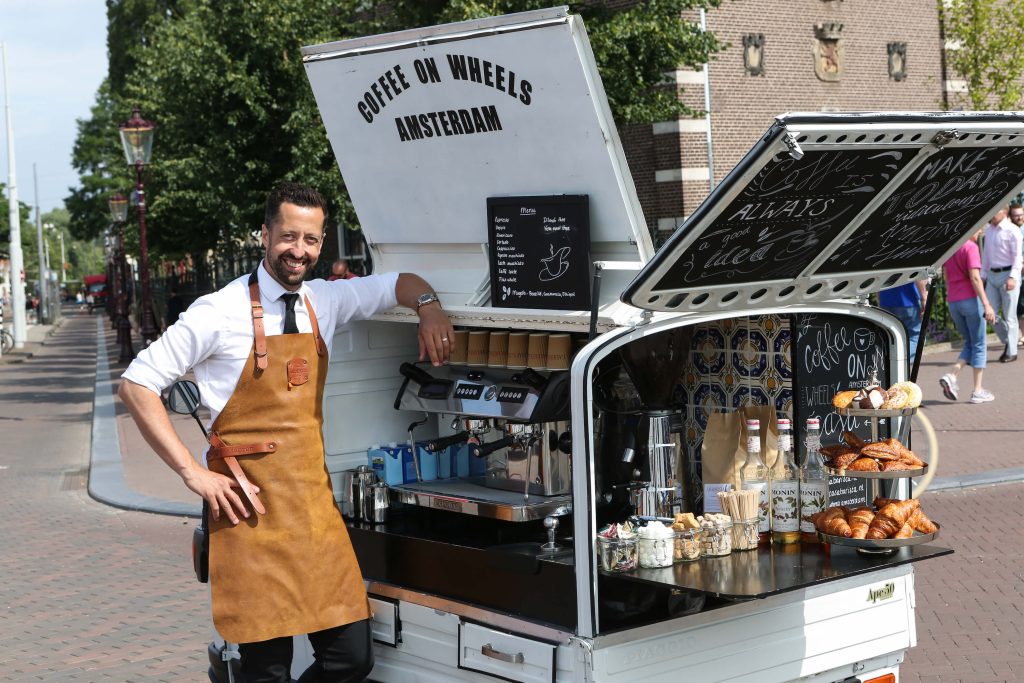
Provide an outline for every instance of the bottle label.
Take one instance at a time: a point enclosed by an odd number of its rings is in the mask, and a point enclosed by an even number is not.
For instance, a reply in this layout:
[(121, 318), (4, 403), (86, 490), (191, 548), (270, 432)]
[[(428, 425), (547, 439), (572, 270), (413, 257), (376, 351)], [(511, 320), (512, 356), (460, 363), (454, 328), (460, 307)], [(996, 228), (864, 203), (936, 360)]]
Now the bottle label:
[(771, 530), (777, 532), (797, 532), (800, 528), (798, 514), (798, 504), (799, 486), (797, 480), (772, 481), (771, 492)]
[(743, 490), (757, 490), (759, 493), (759, 512), (758, 516), (759, 524), (759, 532), (765, 533), (770, 531), (769, 498), (768, 484), (764, 481), (756, 481), (754, 482), (744, 482), (742, 486)]
[(787, 433), (780, 433), (779, 438), (779, 446), (780, 452), (788, 453), (792, 451), (792, 439), (791, 434)]
[(750, 453), (761, 453), (760, 442), (760, 437), (756, 434), (748, 435), (747, 440), (747, 451)]
[(800, 531), (810, 533), (815, 533), (814, 524), (808, 520), (810, 516), (825, 509), (827, 484), (824, 480), (800, 482)]

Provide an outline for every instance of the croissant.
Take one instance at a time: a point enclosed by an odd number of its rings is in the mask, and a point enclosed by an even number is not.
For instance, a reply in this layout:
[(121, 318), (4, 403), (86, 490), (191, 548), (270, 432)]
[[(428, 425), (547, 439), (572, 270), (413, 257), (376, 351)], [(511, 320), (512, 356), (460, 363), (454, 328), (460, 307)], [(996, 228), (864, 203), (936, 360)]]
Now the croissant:
[(929, 534), (937, 532), (938, 528), (927, 516), (919, 506), (909, 518), (907, 523), (911, 525), (914, 530), (922, 533)]
[(892, 503), (897, 503), (902, 501), (899, 499), (887, 498), (880, 496), (876, 496), (873, 501), (874, 506), (879, 510), (888, 505)]
[(871, 523), (865, 538), (875, 540), (893, 537), (906, 524), (914, 510), (920, 506), (920, 502), (916, 498), (903, 501), (896, 501), (888, 504), (881, 508)]
[(907, 524), (906, 522), (892, 538), (899, 539), (912, 538), (914, 531), (914, 527), (908, 520)]
[(865, 441), (852, 431), (845, 431), (841, 434), (843, 439), (852, 449), (861, 450), (866, 445)]
[(846, 512), (846, 508), (841, 506), (839, 507), (831, 508), (820, 517), (818, 529), (824, 533), (848, 538), (852, 535), (852, 531), (845, 518)]
[(900, 459), (899, 452), (894, 448), (883, 442), (873, 442), (865, 445), (861, 450), (861, 455), (881, 460), (896, 460)]
[(847, 520), (852, 532), (852, 538), (859, 539), (864, 539), (871, 523), (875, 516), (874, 511), (868, 507), (859, 507), (848, 514)]
[(876, 461), (868, 457), (860, 457), (845, 467), (846, 470), (859, 471), (871, 471), (876, 472), (880, 471), (880, 467)]

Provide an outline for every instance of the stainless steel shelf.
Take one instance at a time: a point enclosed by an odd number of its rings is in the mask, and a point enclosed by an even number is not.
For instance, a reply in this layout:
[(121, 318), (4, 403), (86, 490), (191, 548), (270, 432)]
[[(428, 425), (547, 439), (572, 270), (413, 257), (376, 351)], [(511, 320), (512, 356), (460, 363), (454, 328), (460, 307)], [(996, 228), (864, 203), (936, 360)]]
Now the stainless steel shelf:
[(517, 522), (541, 519), (553, 514), (565, 514), (571, 506), (571, 496), (530, 496), (525, 499), (523, 493), (490, 488), (482, 485), (482, 477), (470, 480), (457, 479), (392, 486), (391, 491), (392, 499), (404, 503), (475, 516)]

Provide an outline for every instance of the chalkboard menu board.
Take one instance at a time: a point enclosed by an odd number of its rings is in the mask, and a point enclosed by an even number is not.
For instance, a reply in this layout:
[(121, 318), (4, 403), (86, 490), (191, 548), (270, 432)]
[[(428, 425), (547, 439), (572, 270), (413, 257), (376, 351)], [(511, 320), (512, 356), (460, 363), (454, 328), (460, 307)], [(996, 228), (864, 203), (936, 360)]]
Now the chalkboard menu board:
[(894, 268), (928, 267), (935, 263), (958, 241), (974, 229), (983, 225), (994, 211), (994, 206), (1024, 180), (1024, 149), (1017, 147), (947, 147), (937, 152), (912, 171), (904, 183), (871, 214), (860, 228), (829, 257), (821, 272), (837, 273)]
[(775, 157), (755, 176), (662, 276), (655, 289), (678, 289), (796, 278), (837, 235), (892, 179), (913, 158), (914, 152), (904, 150), (850, 149), (806, 152), (799, 161), (785, 154)]
[(588, 310), (590, 306), (591, 267), (588, 195), (559, 195), (536, 197), (504, 197), (487, 199), (491, 298), (492, 307), (568, 310)]
[[(805, 420), (814, 416), (821, 420), (821, 441), (823, 445), (839, 443), (843, 431), (852, 431), (864, 439), (871, 438), (871, 424), (868, 418), (840, 416), (832, 406), (832, 399), (838, 391), (865, 387), (872, 370), (878, 368), (878, 382), (885, 387), (890, 385), (887, 365), (889, 333), (872, 323), (856, 317), (830, 314), (797, 314), (789, 317), (792, 332), (794, 409), (800, 444), (803, 440)], [(867, 493), (864, 479), (832, 477), (829, 483), (831, 505), (864, 505)], [(880, 437), (888, 436), (888, 424), (879, 424)]]

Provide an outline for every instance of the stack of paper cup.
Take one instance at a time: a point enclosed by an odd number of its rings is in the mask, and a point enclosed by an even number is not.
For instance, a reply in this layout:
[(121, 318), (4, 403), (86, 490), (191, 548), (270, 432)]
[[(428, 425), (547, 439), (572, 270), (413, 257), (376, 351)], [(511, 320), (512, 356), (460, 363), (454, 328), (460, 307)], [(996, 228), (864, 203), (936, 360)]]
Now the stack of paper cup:
[(488, 367), (497, 368), (506, 368), (508, 360), (508, 354), (509, 332), (505, 331), (494, 331), (489, 334), (488, 356), (487, 363)]
[(470, 331), (468, 339), (467, 364), (472, 367), (483, 367), (487, 365), (489, 345), (489, 332), (485, 331)]
[(529, 333), (523, 332), (511, 332), (508, 338), (508, 352), (507, 367), (510, 369), (523, 369), (527, 366), (527, 362), (529, 338)]
[(546, 365), (548, 370), (565, 370), (569, 368), (569, 364), (571, 352), (571, 336), (568, 334), (551, 334), (548, 340), (547, 355)]
[(530, 333), (528, 342), (527, 366), (535, 370), (547, 370), (548, 344), (549, 333)]

